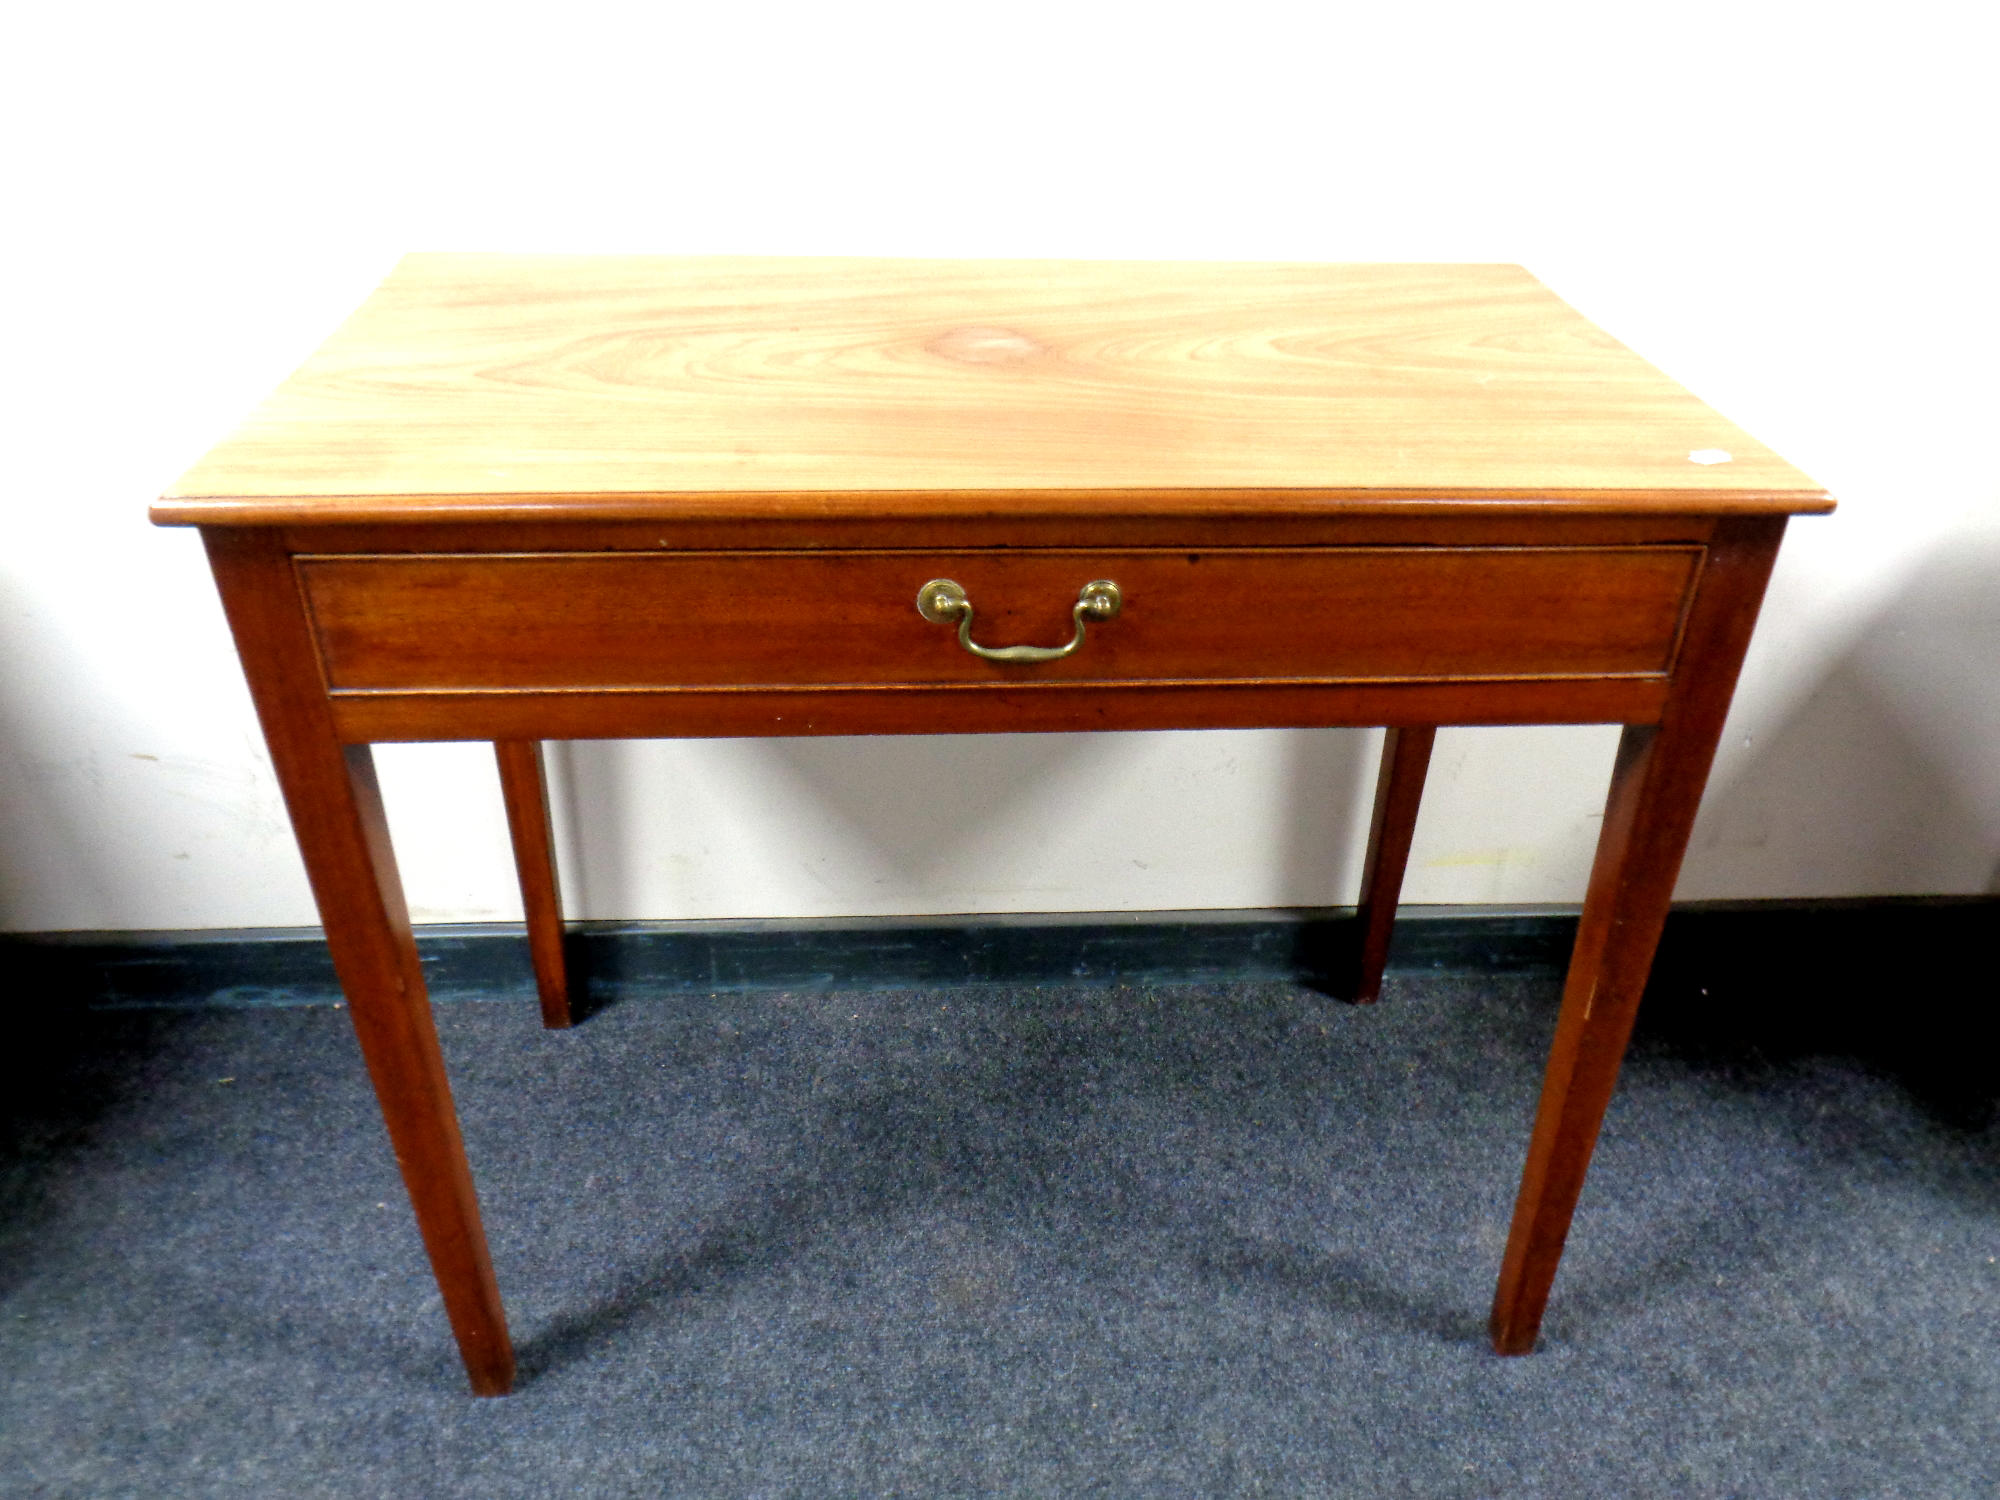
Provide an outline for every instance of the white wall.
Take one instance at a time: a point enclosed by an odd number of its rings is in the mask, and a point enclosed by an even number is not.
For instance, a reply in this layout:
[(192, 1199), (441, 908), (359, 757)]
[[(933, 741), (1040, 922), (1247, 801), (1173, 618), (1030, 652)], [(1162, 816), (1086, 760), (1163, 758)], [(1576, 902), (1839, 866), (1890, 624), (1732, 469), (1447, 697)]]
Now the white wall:
[[(1516, 261), (1836, 491), (1839, 516), (1795, 521), (1680, 893), (1687, 897), (1985, 891), (2000, 874), (2000, 384), (1993, 190), (2000, 173), (1989, 7), (1916, 0), (1891, 10), (1742, 1), (1647, 7), (1516, 5), (564, 5), (178, 5), (15, 7), (0, 49), (6, 155), (0, 475), (0, 926), (16, 930), (306, 924), (313, 912), (194, 536), (147, 526), (147, 500), (304, 355), (405, 249), (561, 249)], [(556, 791), (578, 913), (608, 917), (1205, 907), (1350, 901), (1376, 737), (1337, 732), (567, 746)], [(1578, 899), (1610, 758), (1610, 730), (1484, 730), (1444, 735), (1406, 894), (1415, 902)], [(483, 748), (445, 745), (381, 753), (413, 903), (422, 920), (515, 914), (495, 782)]]

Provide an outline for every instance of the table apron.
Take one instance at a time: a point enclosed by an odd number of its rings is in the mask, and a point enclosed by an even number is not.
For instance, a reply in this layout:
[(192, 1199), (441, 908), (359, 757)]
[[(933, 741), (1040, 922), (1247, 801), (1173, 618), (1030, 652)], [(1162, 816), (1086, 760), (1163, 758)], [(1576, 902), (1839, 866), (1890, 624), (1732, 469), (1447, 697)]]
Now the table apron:
[(1049, 683), (1026, 687), (911, 687), (897, 688), (386, 691), (334, 692), (329, 698), (336, 735), (346, 743), (464, 740), (729, 737), (1323, 727), (1444, 724), (1657, 723), (1669, 688), (1663, 675), (1563, 679), (1430, 682)]

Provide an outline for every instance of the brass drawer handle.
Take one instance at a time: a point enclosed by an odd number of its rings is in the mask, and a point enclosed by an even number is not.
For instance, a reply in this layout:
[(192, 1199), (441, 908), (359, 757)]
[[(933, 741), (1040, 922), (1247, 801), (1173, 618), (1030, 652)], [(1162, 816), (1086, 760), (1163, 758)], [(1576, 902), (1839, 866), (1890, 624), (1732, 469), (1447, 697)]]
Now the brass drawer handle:
[(1087, 621), (1107, 621), (1117, 616), (1122, 607), (1122, 594), (1116, 582), (1096, 579), (1083, 585), (1072, 611), (1075, 631), (1071, 640), (1059, 647), (1016, 646), (993, 648), (979, 645), (971, 639), (974, 609), (963, 587), (952, 579), (933, 579), (922, 586), (917, 597), (917, 609), (926, 621), (943, 624), (958, 623), (958, 642), (970, 653), (988, 660), (1007, 662), (1043, 662), (1063, 658), (1078, 650), (1085, 638)]

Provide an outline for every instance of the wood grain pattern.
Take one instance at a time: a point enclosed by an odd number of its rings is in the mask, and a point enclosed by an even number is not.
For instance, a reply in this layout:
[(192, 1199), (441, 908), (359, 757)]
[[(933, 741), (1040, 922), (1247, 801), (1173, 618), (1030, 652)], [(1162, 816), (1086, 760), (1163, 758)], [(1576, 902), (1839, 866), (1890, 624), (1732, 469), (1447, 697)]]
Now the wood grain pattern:
[[(823, 685), (877, 683), (1026, 684), (1063, 681), (1400, 680), (1494, 677), (1665, 675), (1699, 549), (1437, 549), (883, 553), (307, 557), (297, 563), (333, 691), (382, 689)], [(1079, 588), (1094, 577), (1116, 580), (1126, 601), (1118, 618), (1093, 627), (1075, 655), (1033, 666), (980, 659), (961, 648), (952, 628), (923, 620), (913, 605), (920, 586), (942, 576), (963, 583), (976, 610), (974, 639), (986, 645), (1064, 643)]]
[[(1827, 508), (1821, 488), (1579, 315), (1518, 267), (481, 256), (411, 256), (268, 402), (167, 492), (154, 515), (165, 522), (260, 524), (450, 516), (969, 515), (1030, 504), (1047, 513), (1273, 513), (1406, 502), (1787, 511)], [(1728, 464), (1692, 464), (1690, 451), (1729, 452)]]

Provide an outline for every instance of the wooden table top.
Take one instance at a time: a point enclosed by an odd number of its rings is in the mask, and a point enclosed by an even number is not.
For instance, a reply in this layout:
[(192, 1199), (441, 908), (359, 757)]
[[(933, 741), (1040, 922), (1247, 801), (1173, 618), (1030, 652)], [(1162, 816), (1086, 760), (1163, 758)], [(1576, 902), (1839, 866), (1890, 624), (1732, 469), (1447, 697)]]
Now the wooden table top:
[(161, 498), (155, 520), (213, 525), (496, 518), (1052, 513), (1548, 510), (1807, 512), (1832, 508), (1821, 487), (1579, 315), (1519, 267), (1499, 265), (1333, 265), (538, 256), (410, 255), (303, 367)]

